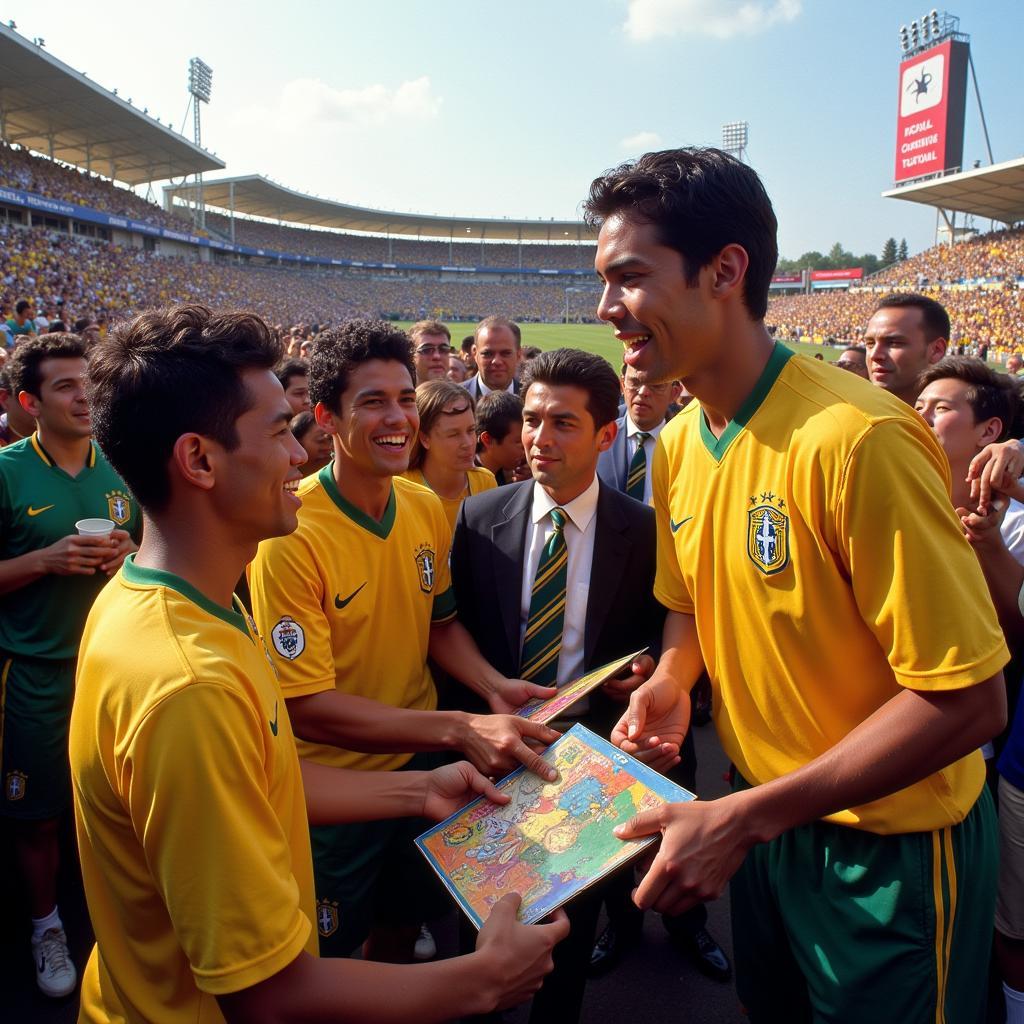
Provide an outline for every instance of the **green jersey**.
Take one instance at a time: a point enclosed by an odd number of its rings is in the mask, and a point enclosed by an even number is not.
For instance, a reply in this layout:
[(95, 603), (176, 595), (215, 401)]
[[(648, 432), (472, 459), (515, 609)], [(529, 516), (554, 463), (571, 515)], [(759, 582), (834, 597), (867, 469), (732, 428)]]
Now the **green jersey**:
[[(108, 518), (138, 540), (141, 525), (137, 503), (95, 444), (91, 442), (86, 467), (74, 478), (56, 465), (34, 435), (0, 450), (0, 560), (7, 560), (49, 546), (76, 531), (75, 523), (82, 518)], [(0, 649), (8, 654), (48, 659), (70, 659), (76, 657), (88, 610), (108, 577), (99, 571), (94, 575), (47, 575), (0, 597)]]

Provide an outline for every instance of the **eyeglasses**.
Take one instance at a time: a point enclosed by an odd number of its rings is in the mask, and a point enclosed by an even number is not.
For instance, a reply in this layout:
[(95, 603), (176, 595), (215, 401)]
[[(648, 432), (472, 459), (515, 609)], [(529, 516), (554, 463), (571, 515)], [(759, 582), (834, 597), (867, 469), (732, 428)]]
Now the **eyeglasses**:
[(626, 391), (637, 392), (642, 388), (646, 388), (651, 394), (665, 394), (676, 382), (667, 382), (655, 384), (647, 383), (640, 384), (630, 381), (626, 381), (624, 385)]
[(436, 354), (444, 356), (450, 354), (456, 350), (450, 345), (444, 343), (439, 345), (420, 345), (415, 350), (415, 354), (421, 356), (430, 356)]

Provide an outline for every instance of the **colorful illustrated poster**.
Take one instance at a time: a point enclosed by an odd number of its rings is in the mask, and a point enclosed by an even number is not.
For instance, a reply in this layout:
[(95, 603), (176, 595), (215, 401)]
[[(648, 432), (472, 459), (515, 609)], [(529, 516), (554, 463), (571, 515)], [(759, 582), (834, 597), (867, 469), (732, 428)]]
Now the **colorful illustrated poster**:
[(615, 677), (637, 657), (647, 651), (646, 647), (629, 655), (606, 664), (561, 687), (552, 698), (533, 698), (514, 710), (513, 714), (541, 724), (545, 724), (555, 719), (583, 697), (604, 683)]
[(417, 838), (416, 844), (474, 925), (480, 929), (494, 904), (510, 891), (522, 896), (519, 918), (525, 923), (538, 922), (574, 896), (630, 860), (658, 838), (653, 836), (623, 842), (611, 831), (637, 813), (670, 802), (693, 801), (694, 796), (577, 723), (543, 753), (544, 759), (559, 771), (559, 780), (549, 783), (521, 767), (499, 783), (498, 788), (512, 798), (504, 807), (479, 798)]

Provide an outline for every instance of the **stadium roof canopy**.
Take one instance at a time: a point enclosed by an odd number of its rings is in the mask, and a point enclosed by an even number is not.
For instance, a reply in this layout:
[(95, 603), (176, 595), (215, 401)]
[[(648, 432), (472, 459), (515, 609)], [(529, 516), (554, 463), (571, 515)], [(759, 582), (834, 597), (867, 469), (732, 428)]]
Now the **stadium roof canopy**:
[[(596, 240), (596, 232), (581, 221), (523, 220), (496, 218), (447, 217), (368, 209), (297, 192), (256, 174), (203, 181), (203, 204), (221, 210), (296, 224), (361, 232), (457, 239), (590, 242)], [(196, 188), (192, 182), (177, 186), (164, 186), (165, 196), (173, 196), (187, 202), (195, 202)]]
[(47, 53), (45, 49), (25, 39), (6, 25), (0, 25), (0, 134), (7, 141), (132, 185), (204, 171), (224, 169), (224, 162)]
[(994, 220), (1009, 225), (1024, 221), (1024, 156), (1010, 161), (930, 179), (883, 192), (883, 197), (901, 199)]

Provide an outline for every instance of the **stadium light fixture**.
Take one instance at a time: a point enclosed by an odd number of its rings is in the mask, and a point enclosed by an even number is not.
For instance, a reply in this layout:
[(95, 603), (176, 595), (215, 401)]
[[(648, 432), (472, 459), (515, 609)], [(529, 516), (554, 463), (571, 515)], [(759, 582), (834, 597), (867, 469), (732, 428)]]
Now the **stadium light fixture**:
[(726, 152), (743, 161), (749, 138), (749, 122), (743, 121), (723, 124), (722, 129), (722, 149)]
[(903, 52), (907, 52), (910, 48), (909, 32), (906, 25), (901, 25), (899, 31), (900, 44)]
[(940, 34), (940, 27), (939, 14), (937, 9), (932, 9), (929, 15), (929, 20), (933, 35), (937, 38)]
[(209, 103), (211, 98), (212, 76), (212, 69), (198, 58), (192, 58), (189, 63), (189, 76), (188, 91), (196, 100)]

